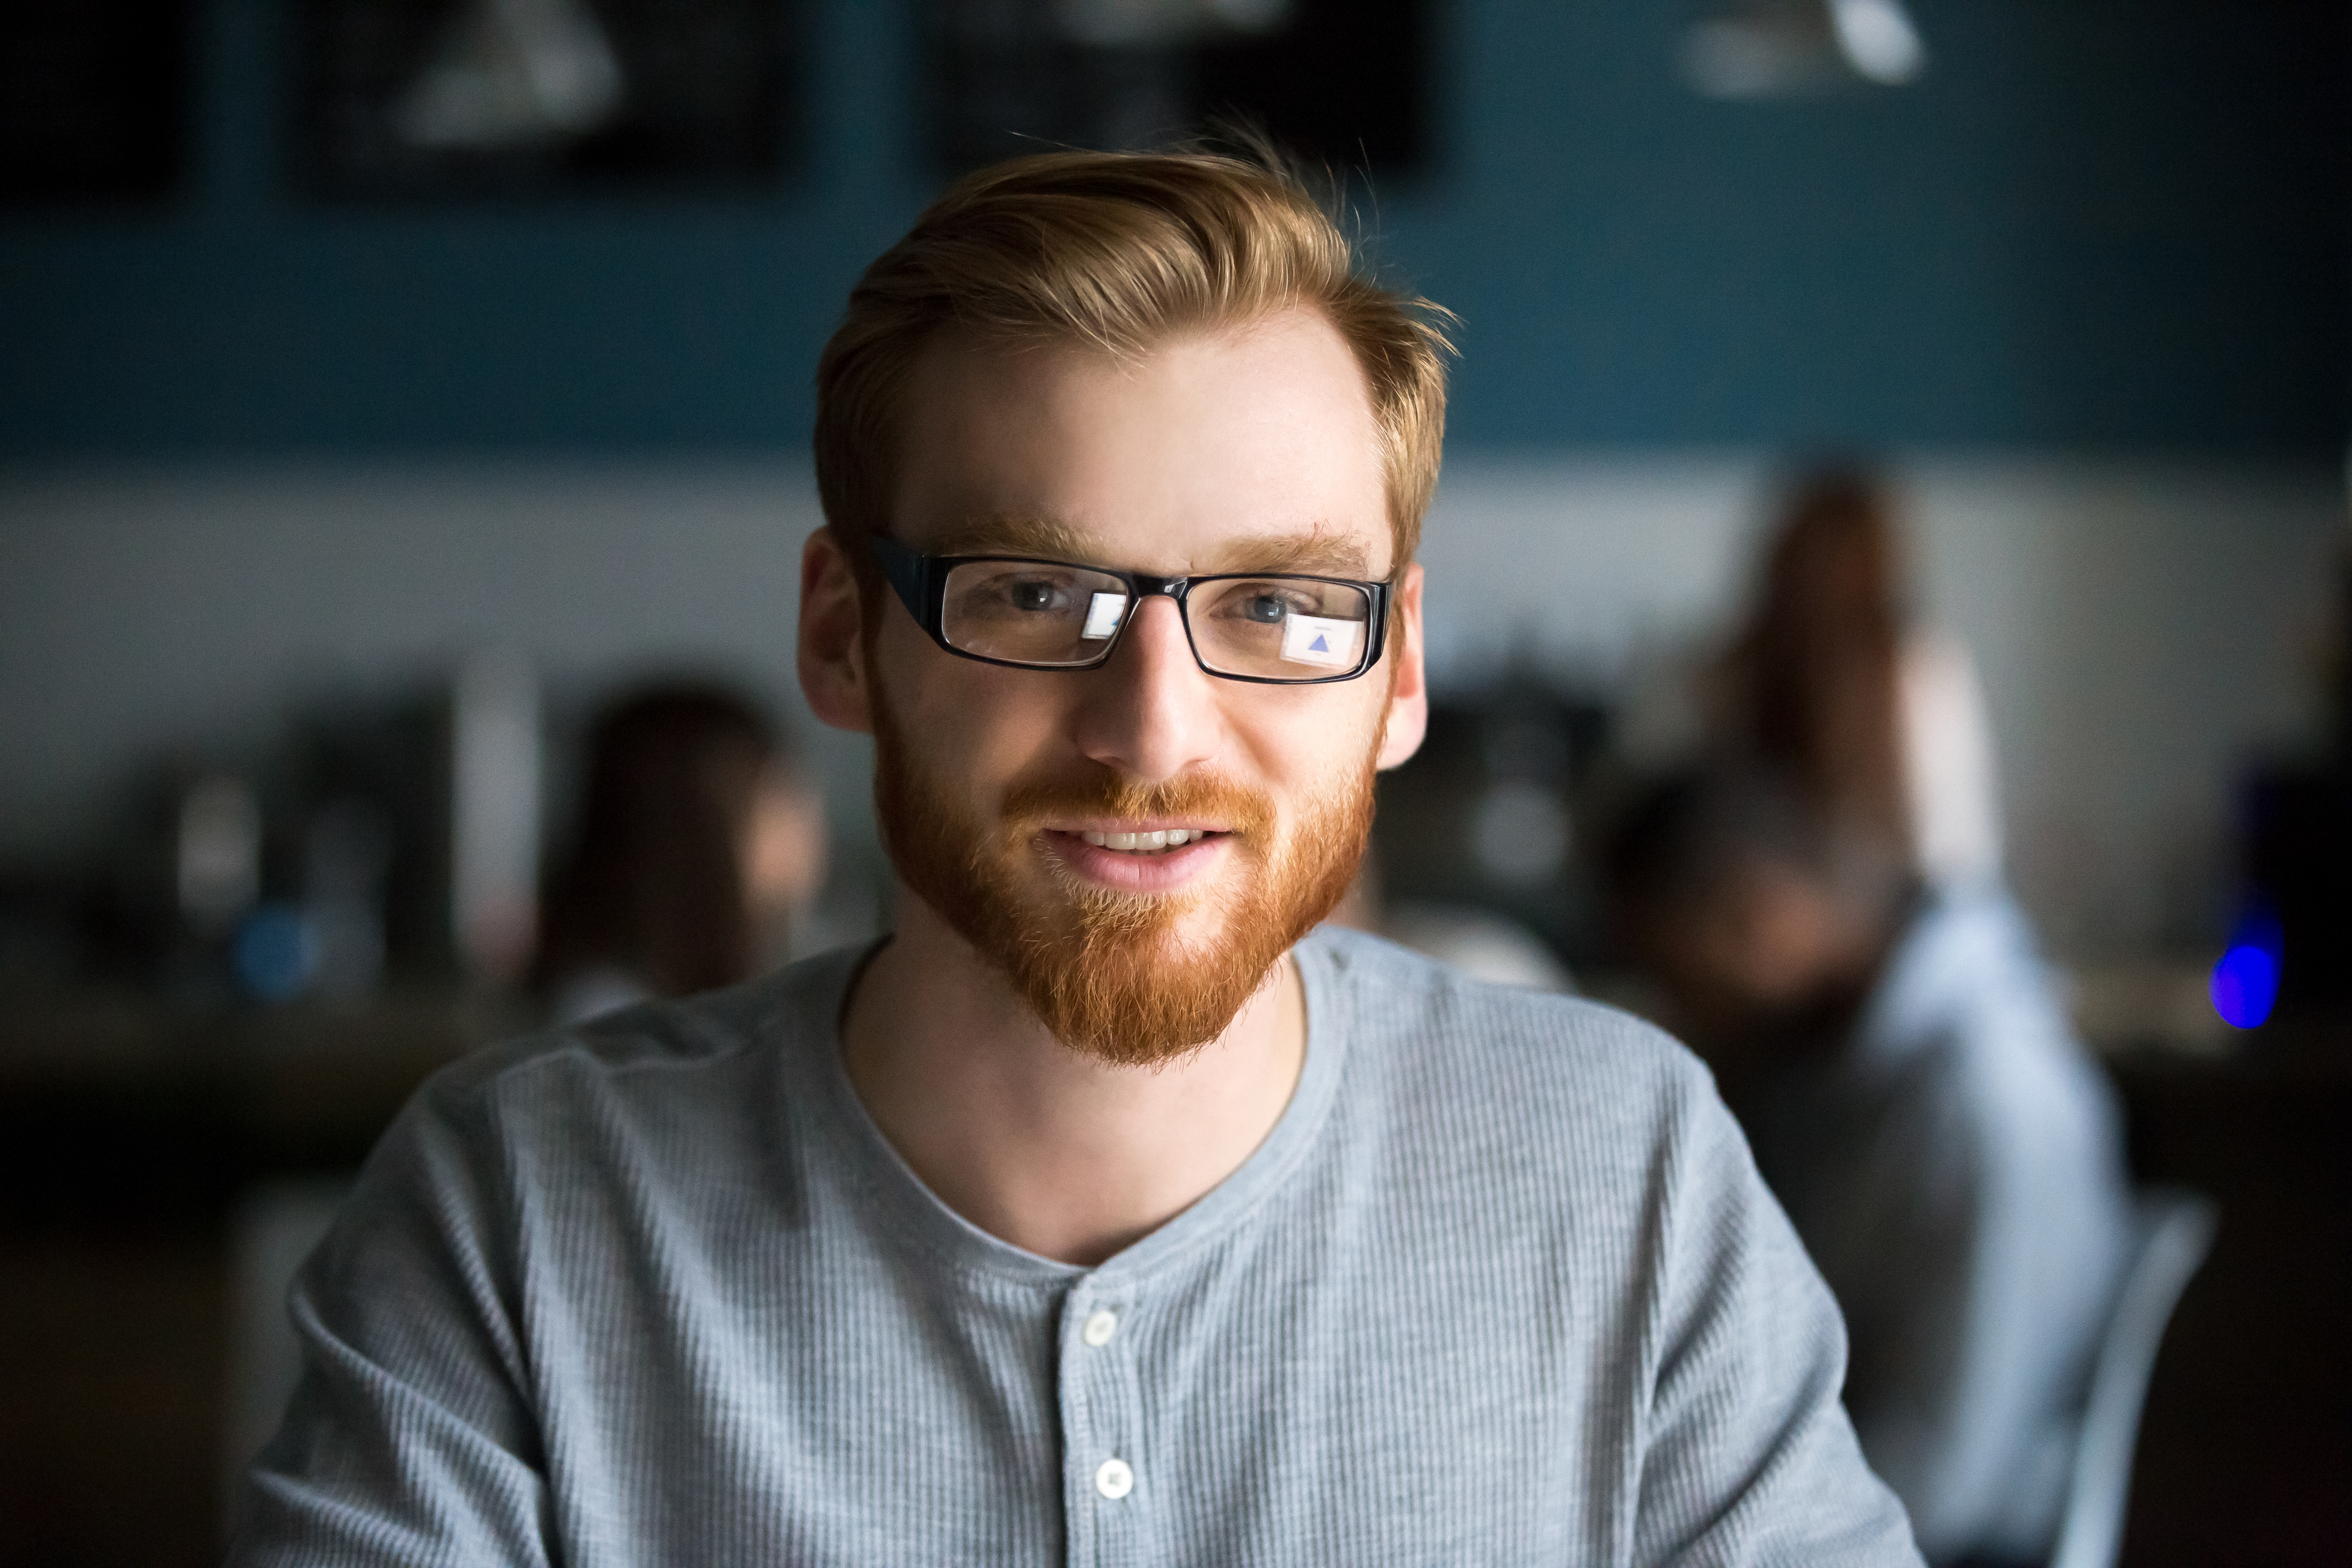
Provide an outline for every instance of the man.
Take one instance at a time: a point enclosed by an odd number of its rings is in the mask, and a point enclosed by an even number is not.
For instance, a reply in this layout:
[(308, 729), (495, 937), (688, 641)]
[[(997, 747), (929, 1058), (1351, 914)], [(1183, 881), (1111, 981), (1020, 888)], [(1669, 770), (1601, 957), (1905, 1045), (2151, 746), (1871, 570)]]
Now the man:
[(969, 178), (867, 271), (820, 367), (816, 455), (827, 521), (804, 556), (800, 674), (820, 718), (877, 737), (877, 804), (902, 892), (892, 939), (697, 1001), (637, 1009), (454, 1068), (404, 1114), (293, 1299), (311, 1348), (307, 1383), (253, 1479), (241, 1563), (1915, 1563), (1900, 1509), (1865, 1469), (1836, 1400), (1843, 1348), (1834, 1310), (1696, 1063), (1662, 1037), (1601, 1008), (1474, 984), (1369, 938), (1310, 931), (1344, 892), (1366, 838), (1374, 768), (1409, 755), (1423, 729), (1418, 527), (1438, 469), (1443, 347), (1427, 314), (1356, 278), (1342, 237), (1293, 184), (1223, 158), (1063, 153)]
[(1903, 1500), (1930, 1562), (2043, 1563), (2055, 1540), (2092, 1355), (2129, 1241), (2129, 1201), (2110, 1091), (2073, 1042), (2018, 910), (1992, 885), (1957, 883), (1927, 894), (1894, 856), (1825, 828), (1788, 784), (1768, 773), (1698, 771), (1660, 784), (1633, 812), (1612, 850), (1613, 899), (1634, 952), (1664, 984), (1675, 1021), (1712, 1064), (1752, 1141), (1759, 1163), (1843, 1306), (1853, 1347), (1844, 1395), (1870, 1463)]

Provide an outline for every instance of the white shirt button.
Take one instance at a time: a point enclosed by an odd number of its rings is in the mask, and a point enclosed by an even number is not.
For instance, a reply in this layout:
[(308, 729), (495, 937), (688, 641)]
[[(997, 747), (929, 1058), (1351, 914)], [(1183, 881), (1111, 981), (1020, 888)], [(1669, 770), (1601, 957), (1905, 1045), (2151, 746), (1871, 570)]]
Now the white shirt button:
[(1098, 1310), (1091, 1314), (1084, 1322), (1081, 1331), (1083, 1342), (1090, 1347), (1099, 1348), (1107, 1344), (1115, 1334), (1118, 1320), (1115, 1313), (1107, 1310)]
[(1106, 1459), (1098, 1468), (1095, 1476), (1095, 1484), (1098, 1492), (1107, 1500), (1118, 1500), (1129, 1495), (1134, 1486), (1134, 1475), (1129, 1466), (1118, 1458)]

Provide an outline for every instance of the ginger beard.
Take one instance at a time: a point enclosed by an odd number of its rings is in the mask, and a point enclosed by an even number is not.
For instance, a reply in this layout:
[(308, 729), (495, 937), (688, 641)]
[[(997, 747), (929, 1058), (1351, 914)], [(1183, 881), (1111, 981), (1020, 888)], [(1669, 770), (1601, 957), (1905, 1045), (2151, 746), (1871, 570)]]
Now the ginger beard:
[[(981, 822), (919, 759), (897, 728), (885, 693), (876, 691), (876, 802), (886, 845), (900, 879), (1007, 980), (1050, 1032), (1067, 1047), (1118, 1066), (1155, 1066), (1179, 1059), (1221, 1036), (1295, 943), (1333, 910), (1357, 875), (1372, 821), (1375, 742), (1328, 797), (1310, 803), (1286, 842), (1276, 843), (1271, 798), (1214, 776), (1198, 775), (1143, 787), (1097, 763), (1013, 783), (993, 824)], [(1128, 894), (1079, 882), (1038, 840), (1048, 821), (1097, 817), (1206, 817), (1232, 829), (1231, 860), (1204, 887), (1160, 895)], [(1213, 909), (1220, 916), (1204, 933), (1181, 931), (1194, 911)]]

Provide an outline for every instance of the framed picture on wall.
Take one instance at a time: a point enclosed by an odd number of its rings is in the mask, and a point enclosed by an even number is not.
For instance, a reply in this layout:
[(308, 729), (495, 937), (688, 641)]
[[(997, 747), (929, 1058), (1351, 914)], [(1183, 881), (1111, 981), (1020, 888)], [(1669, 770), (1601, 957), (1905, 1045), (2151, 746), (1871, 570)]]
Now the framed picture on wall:
[(0, 202), (39, 205), (155, 200), (170, 195), (183, 176), (187, 137), (190, 18), (187, 0), (9, 0), (0, 6)]
[(933, 154), (944, 169), (961, 170), (1044, 146), (1123, 148), (1163, 145), (1223, 121), (1255, 124), (1292, 153), (1341, 171), (1412, 174), (1431, 158), (1430, 0), (922, 0), (927, 68), (925, 105)]
[(796, 0), (293, 0), (293, 120), (289, 168), (297, 190), (320, 199), (774, 188), (793, 168), (801, 128), (802, 5)]

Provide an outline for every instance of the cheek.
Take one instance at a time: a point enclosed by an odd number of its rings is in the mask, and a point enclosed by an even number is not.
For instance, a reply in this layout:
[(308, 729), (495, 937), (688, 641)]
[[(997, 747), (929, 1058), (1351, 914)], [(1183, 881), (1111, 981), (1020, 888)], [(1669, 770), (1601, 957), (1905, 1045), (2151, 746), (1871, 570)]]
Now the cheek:
[(1717, 908), (1694, 918), (1681, 934), (1675, 964), (1686, 987), (1746, 1006), (1766, 999), (1776, 992), (1784, 965), (1747, 910)]
[[(1241, 687), (1243, 700), (1228, 709), (1228, 728), (1251, 764), (1270, 785), (1306, 790), (1352, 780), (1370, 766), (1380, 734), (1381, 706), (1359, 700), (1351, 689)], [(1353, 685), (1370, 689), (1375, 678), (1369, 676)]]
[[(1239, 785), (1264, 791), (1273, 799), (1281, 839), (1290, 843), (1300, 827), (1355, 797), (1367, 787), (1378, 738), (1379, 715), (1350, 704), (1344, 709), (1318, 710), (1312, 704), (1286, 702), (1237, 719), (1231, 728), (1238, 753), (1221, 766)], [(1293, 695), (1330, 695), (1310, 691)]]
[(887, 707), (906, 746), (937, 782), (959, 792), (1001, 793), (1007, 782), (1036, 768), (1068, 726), (1053, 679), (951, 658), (928, 646), (887, 651), (881, 665)]
[(1685, 980), (1704, 990), (1743, 993), (1752, 988), (1753, 947), (1742, 931), (1717, 917), (1698, 921), (1686, 935), (1681, 958)]

